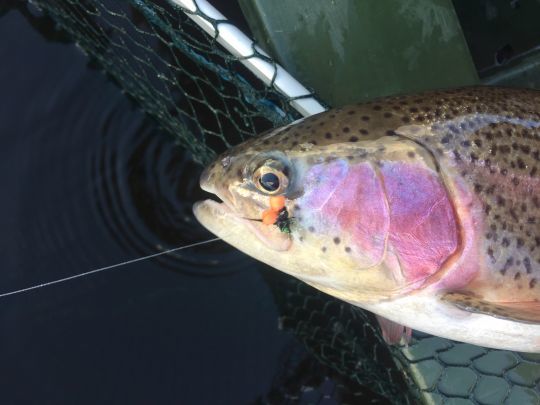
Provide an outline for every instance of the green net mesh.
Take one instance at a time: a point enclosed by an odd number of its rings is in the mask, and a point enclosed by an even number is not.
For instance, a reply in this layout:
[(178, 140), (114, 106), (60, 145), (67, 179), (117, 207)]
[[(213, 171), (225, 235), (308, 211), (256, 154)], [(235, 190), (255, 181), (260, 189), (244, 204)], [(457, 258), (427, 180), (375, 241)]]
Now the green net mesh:
[[(265, 86), (244, 67), (239, 59), (232, 56), (217, 44), (215, 39), (200, 30), (180, 9), (154, 2), (135, 1), (106, 3), (95, 1), (42, 1), (33, 2), (54, 19), (62, 28), (66, 29), (82, 50), (98, 63), (141, 108), (151, 116), (183, 147), (190, 151), (197, 162), (206, 163), (219, 151), (227, 148), (261, 131), (277, 125), (282, 125), (301, 116), (289, 106), (289, 101), (270, 86)], [(254, 48), (253, 53), (262, 58), (267, 59)]]
[[(53, 0), (32, 0), (34, 4), (54, 20), (78, 45), (105, 72), (182, 147), (189, 151), (197, 162), (204, 164), (222, 150), (266, 129), (288, 123), (301, 117), (290, 105), (291, 100), (275, 89), (272, 82), (266, 86), (244, 67), (240, 58), (232, 56), (188, 18), (183, 10), (164, 3), (135, 0), (120, 2)], [(284, 363), (284, 369), (268, 396), (260, 399), (260, 403), (323, 403), (330, 398), (341, 403), (359, 403), (362, 398), (370, 398), (371, 403), (412, 403), (493, 404), (506, 403), (519, 404), (540, 403), (540, 356), (520, 354), (472, 346), (416, 333), (410, 347), (387, 348), (371, 315), (325, 295), (303, 284), (280, 275), (271, 280), (282, 316), (282, 326), (293, 331), (315, 357), (307, 357), (302, 353), (291, 353)], [(254, 47), (252, 52), (272, 63)]]

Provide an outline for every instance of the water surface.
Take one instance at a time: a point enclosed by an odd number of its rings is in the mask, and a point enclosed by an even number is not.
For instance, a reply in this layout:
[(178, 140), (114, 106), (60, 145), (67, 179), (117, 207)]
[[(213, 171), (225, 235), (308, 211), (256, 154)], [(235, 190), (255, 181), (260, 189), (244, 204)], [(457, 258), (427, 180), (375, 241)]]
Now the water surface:
[[(0, 183), (3, 189), (0, 204), (0, 291), (5, 292), (211, 237), (191, 217), (191, 202), (198, 198), (197, 176), (200, 170), (99, 71), (89, 68), (87, 58), (73, 45), (49, 41), (37, 33), (17, 10), (0, 17), (0, 38), (10, 38), (0, 42)], [(132, 403), (239, 404), (251, 402), (269, 390), (283, 349), (291, 343), (291, 336), (278, 330), (278, 315), (271, 293), (251, 260), (222, 244), (140, 263), (71, 282), (0, 300), (0, 398), (2, 403)]]

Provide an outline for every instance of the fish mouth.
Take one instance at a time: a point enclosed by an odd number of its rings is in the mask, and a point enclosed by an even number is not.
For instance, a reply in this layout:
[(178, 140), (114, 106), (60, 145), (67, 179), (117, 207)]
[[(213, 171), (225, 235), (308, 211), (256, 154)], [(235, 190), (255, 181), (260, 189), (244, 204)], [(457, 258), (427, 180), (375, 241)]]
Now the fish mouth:
[(249, 236), (254, 235), (266, 247), (276, 251), (286, 251), (291, 247), (292, 241), (289, 235), (281, 232), (276, 226), (268, 225), (263, 224), (260, 220), (247, 218), (243, 217), (234, 210), (226, 201), (220, 202), (214, 200), (209, 199), (197, 202), (193, 205), (193, 211), (195, 216), (200, 223), (211, 232), (233, 246), (247, 253), (248, 250), (247, 245), (253, 245), (257, 243)]
[(233, 197), (228, 189), (217, 189), (212, 183), (210, 179), (210, 173), (207, 168), (202, 174), (200, 180), (200, 187), (205, 191), (212, 194), (221, 200), (221, 202), (210, 199), (196, 202), (193, 207), (193, 211), (195, 216), (200, 223), (211, 232), (233, 246), (245, 252), (251, 249), (246, 245), (257, 245), (256, 240), (249, 236), (254, 235), (266, 247), (276, 251), (286, 251), (291, 247), (292, 241), (290, 235), (281, 232), (278, 227), (271, 225), (264, 225), (260, 219), (247, 218), (237, 211), (232, 203)]

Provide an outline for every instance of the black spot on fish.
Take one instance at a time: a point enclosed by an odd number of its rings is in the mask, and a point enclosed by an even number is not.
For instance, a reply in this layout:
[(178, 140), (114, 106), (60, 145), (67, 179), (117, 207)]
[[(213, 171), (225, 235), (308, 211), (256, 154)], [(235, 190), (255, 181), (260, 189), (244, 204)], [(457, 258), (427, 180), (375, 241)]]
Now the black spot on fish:
[(351, 136), (349, 139), (350, 142), (356, 142), (358, 141), (358, 137), (354, 136)]
[(518, 216), (516, 212), (512, 207), (509, 211), (510, 214), (515, 222), (518, 222), (519, 220)]
[(325, 134), (325, 138), (327, 139), (331, 139), (332, 138), (332, 134), (330, 132), (326, 132)]
[(339, 237), (335, 237), (334, 236), (333, 241), (336, 245), (340, 243), (340, 239)]
[(504, 275), (505, 275), (508, 269), (513, 265), (514, 261), (513, 257), (511, 257), (507, 259), (503, 267), (500, 271), (501, 274)]
[(350, 253), (351, 252), (351, 248), (348, 246), (345, 247), (345, 252)]
[(492, 248), (488, 248), (487, 251), (488, 256), (490, 257), (493, 263), (496, 261), (494, 256), (494, 252)]
[(527, 273), (530, 274), (532, 271), (532, 267), (529, 258), (524, 258), (523, 260), (523, 264)]
[(413, 158), (415, 157), (415, 153), (412, 151), (408, 151), (407, 154), (408, 157), (412, 159)]

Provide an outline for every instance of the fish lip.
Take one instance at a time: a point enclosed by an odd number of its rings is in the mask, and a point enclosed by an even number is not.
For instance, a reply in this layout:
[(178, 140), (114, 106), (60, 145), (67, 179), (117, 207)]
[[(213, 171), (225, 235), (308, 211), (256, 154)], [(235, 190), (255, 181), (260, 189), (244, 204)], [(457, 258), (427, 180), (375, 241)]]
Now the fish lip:
[[(225, 202), (220, 202), (210, 199), (199, 201), (193, 205), (193, 211), (195, 216), (200, 223), (225, 241), (228, 239), (227, 229), (221, 229), (224, 227), (215, 228), (213, 222), (211, 218), (216, 217), (216, 214), (222, 217), (230, 217), (235, 222), (241, 224), (246, 231), (246, 238), (250, 238), (248, 234), (252, 234), (267, 247), (275, 251), (287, 251), (292, 245), (292, 240), (289, 235), (280, 232), (277, 228), (275, 230), (264, 224), (258, 219), (245, 218), (239, 215)], [(205, 211), (213, 211), (210, 219), (208, 219), (209, 216), (204, 214)]]
[(260, 221), (260, 219), (243, 217), (239, 215), (233, 210), (231, 206), (226, 203), (226, 201), (220, 200), (222, 201), (217, 201), (213, 199), (204, 199), (206, 200), (197, 201), (194, 203), (193, 208), (194, 211), (201, 205), (206, 203), (219, 205), (219, 206), (222, 211), (226, 211), (227, 214), (231, 214), (238, 219), (242, 220), (251, 221)]

